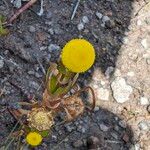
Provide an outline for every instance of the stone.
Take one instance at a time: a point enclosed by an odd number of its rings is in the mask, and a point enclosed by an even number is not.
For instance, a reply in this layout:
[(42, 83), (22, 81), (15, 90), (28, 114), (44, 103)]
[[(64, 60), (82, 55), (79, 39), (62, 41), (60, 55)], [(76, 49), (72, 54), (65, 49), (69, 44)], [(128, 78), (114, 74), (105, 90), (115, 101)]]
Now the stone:
[(149, 129), (148, 124), (148, 122), (146, 121), (141, 121), (138, 125), (139, 129), (145, 131), (147, 131)]
[(84, 29), (84, 25), (81, 21), (81, 23), (79, 23), (77, 27), (79, 31), (80, 31)]
[(59, 46), (55, 44), (50, 44), (48, 47), (48, 49), (50, 52), (55, 51), (59, 51), (60, 50), (60, 46)]
[(129, 96), (132, 94), (133, 90), (131, 86), (127, 84), (124, 78), (119, 77), (115, 78), (115, 80), (111, 83), (111, 87), (113, 92), (113, 96), (115, 100), (119, 103), (123, 103), (129, 100)]
[(22, 5), (22, 0), (15, 0), (13, 3), (16, 8), (20, 8)]
[(2, 69), (4, 65), (4, 60), (2, 59), (0, 59), (0, 69)]
[(149, 100), (145, 97), (141, 97), (140, 100), (140, 104), (143, 105), (148, 105), (149, 104)]
[(102, 13), (96, 12), (96, 15), (98, 19), (102, 19), (103, 16)]
[(48, 11), (46, 15), (46, 18), (49, 19), (52, 17), (52, 12), (50, 11)]
[(122, 139), (127, 143), (128, 143), (130, 139), (128, 134), (126, 133), (124, 133)]
[(114, 67), (110, 66), (110, 68), (109, 66), (105, 72), (106, 78), (109, 79), (112, 74), (114, 70)]
[(83, 141), (80, 139), (78, 140), (73, 143), (73, 146), (74, 148), (78, 148), (82, 146), (83, 145)]
[(87, 23), (89, 23), (89, 20), (87, 16), (83, 16), (82, 18), (82, 22), (86, 24)]
[(150, 58), (147, 58), (146, 61), (149, 66), (150, 64)]
[(111, 135), (114, 139), (118, 140), (118, 136), (117, 132), (112, 132), (110, 133)]
[(110, 19), (108, 16), (103, 16), (102, 19), (103, 24), (104, 23), (111, 20)]
[(100, 108), (97, 106), (95, 106), (94, 111), (95, 112), (99, 111)]
[(124, 43), (122, 44), (127, 44), (129, 41), (130, 40), (126, 37), (124, 37), (122, 41)]
[(141, 42), (141, 46), (142, 45), (144, 49), (147, 49), (148, 47), (147, 39), (143, 39)]
[(140, 26), (142, 25), (142, 21), (141, 20), (137, 20), (137, 25)]
[(34, 81), (30, 81), (32, 82), (29, 82), (29, 86), (35, 89), (38, 89), (40, 87), (38, 83)]
[(54, 31), (51, 27), (48, 31), (51, 35), (54, 35)]
[(127, 73), (128, 76), (133, 77), (134, 77), (135, 73), (132, 71), (131, 71)]
[(141, 150), (140, 146), (141, 145), (137, 143), (137, 144), (134, 145), (134, 147), (135, 149), (133, 150)]
[(97, 88), (99, 89), (96, 89), (97, 98), (101, 100), (103, 100), (108, 101), (109, 99), (109, 90), (107, 89), (101, 88)]
[(122, 120), (120, 121), (118, 122), (120, 123), (118, 123), (120, 127), (125, 128), (127, 127), (126, 121)]
[(94, 149), (98, 148), (100, 144), (100, 140), (96, 137), (94, 136), (90, 136), (87, 140), (87, 145), (88, 149)]
[(34, 26), (30, 26), (29, 29), (30, 32), (33, 33), (37, 30), (36, 29)]
[(107, 132), (109, 128), (109, 127), (102, 123), (102, 124), (99, 125), (100, 129), (105, 132)]

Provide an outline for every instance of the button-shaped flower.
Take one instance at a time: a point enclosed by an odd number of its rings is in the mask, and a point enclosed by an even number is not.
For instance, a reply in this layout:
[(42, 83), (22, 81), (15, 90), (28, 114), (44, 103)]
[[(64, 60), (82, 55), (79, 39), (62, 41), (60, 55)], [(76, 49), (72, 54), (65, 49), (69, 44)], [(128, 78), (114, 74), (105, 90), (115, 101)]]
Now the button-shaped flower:
[(70, 41), (69, 41), (65, 46), (62, 51), (62, 53), (61, 57), (63, 65), (71, 71), (77, 73), (84, 72), (88, 70), (93, 64), (95, 59), (95, 52), (94, 48), (91, 43), (83, 39), (74, 39)]
[(38, 146), (42, 141), (42, 137), (39, 133), (35, 132), (31, 132), (27, 134), (26, 139), (27, 143), (31, 145), (32, 146)]

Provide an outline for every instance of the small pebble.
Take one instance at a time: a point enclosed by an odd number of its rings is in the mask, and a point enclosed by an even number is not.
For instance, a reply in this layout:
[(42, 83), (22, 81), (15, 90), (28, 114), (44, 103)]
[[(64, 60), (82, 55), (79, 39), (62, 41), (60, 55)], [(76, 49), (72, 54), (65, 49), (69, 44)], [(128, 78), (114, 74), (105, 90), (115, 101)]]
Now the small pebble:
[(50, 44), (48, 47), (48, 49), (50, 52), (55, 51), (59, 51), (60, 50), (60, 46), (59, 46), (55, 44)]
[(101, 109), (97, 106), (94, 108), (94, 112), (100, 111), (98, 110)]
[(82, 22), (86, 24), (87, 23), (89, 23), (89, 20), (87, 16), (83, 16), (82, 21)]
[(102, 13), (96, 12), (96, 15), (98, 19), (102, 19), (103, 16)]
[(141, 44), (143, 47), (143, 48), (147, 49), (148, 47), (147, 39), (143, 39), (141, 42)]
[(110, 20), (111, 19), (107, 16), (103, 16), (102, 19), (103, 23), (104, 23)]
[(145, 97), (141, 97), (140, 100), (140, 104), (143, 105), (148, 105), (149, 104), (149, 100)]
[(120, 120), (122, 121), (119, 121), (119, 126), (123, 128), (126, 128), (127, 126), (126, 122), (124, 120)]
[(36, 29), (34, 26), (30, 26), (29, 29), (30, 32), (33, 33), (37, 30)]
[(150, 58), (147, 58), (146, 61), (149, 66), (150, 64)]
[(90, 150), (98, 148), (100, 144), (100, 140), (96, 137), (94, 136), (92, 136), (88, 138), (87, 141), (87, 145), (88, 149), (92, 149)]
[(0, 59), (0, 69), (3, 68), (4, 64), (4, 63), (3, 59)]
[(109, 127), (104, 124), (100, 124), (99, 126), (102, 131), (107, 132), (109, 128)]
[(145, 121), (141, 121), (138, 125), (139, 129), (145, 131), (149, 130), (148, 129), (148, 123)]
[(142, 25), (142, 21), (141, 20), (137, 20), (137, 25), (140, 26)]
[(78, 148), (82, 146), (83, 145), (83, 141), (81, 140), (82, 139), (78, 140), (73, 143), (73, 147)]
[(83, 30), (84, 28), (84, 24), (83, 23), (79, 23), (77, 27), (79, 31)]

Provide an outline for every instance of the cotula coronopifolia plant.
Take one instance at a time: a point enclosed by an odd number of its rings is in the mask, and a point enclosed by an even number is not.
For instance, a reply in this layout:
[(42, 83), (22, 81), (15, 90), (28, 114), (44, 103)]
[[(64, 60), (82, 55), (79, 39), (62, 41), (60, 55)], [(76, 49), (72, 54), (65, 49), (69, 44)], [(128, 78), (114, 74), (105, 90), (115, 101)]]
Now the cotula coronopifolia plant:
[[(23, 108), (19, 109), (8, 109), (11, 113), (19, 122), (21, 126), (20, 130), (13, 133), (16, 137), (23, 136), (26, 140), (27, 144), (32, 145), (30, 146), (35, 146), (39, 145), (44, 137), (48, 136), (52, 128), (55, 124), (54, 119), (60, 112), (64, 112), (66, 114), (64, 118), (64, 122), (71, 121), (76, 118), (80, 115), (83, 114), (84, 110), (93, 110), (95, 106), (95, 97), (93, 89), (91, 87), (87, 87), (80, 89), (76, 82), (79, 74), (84, 72), (88, 70), (93, 64), (95, 59), (95, 51), (92, 45), (87, 41), (83, 39), (73, 39), (66, 44), (62, 50), (60, 58), (57, 64), (55, 63), (51, 63), (46, 76), (45, 89), (43, 93), (43, 98), (41, 102), (35, 100), (31, 103), (23, 102), (17, 103)], [(84, 103), (80, 97), (80, 93), (85, 91), (90, 91), (92, 95), (92, 99), (93, 101), (92, 106), (88, 106)], [(24, 106), (28, 106), (28, 109), (23, 109)], [(70, 95), (70, 91), (72, 91), (71, 93)]]

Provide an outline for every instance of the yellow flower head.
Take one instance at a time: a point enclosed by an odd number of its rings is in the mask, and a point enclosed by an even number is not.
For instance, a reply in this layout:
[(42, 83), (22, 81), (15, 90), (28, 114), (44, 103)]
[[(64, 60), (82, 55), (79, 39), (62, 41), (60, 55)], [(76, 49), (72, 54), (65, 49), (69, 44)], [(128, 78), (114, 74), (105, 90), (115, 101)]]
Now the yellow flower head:
[(95, 52), (94, 48), (91, 43), (83, 39), (74, 39), (70, 41), (65, 45), (65, 46), (62, 51), (62, 53), (61, 57), (63, 65), (71, 71), (77, 73), (84, 72), (90, 68), (93, 64), (95, 59)]
[(42, 137), (39, 133), (35, 132), (30, 132), (26, 137), (26, 139), (27, 143), (33, 146), (38, 146), (42, 141)]

